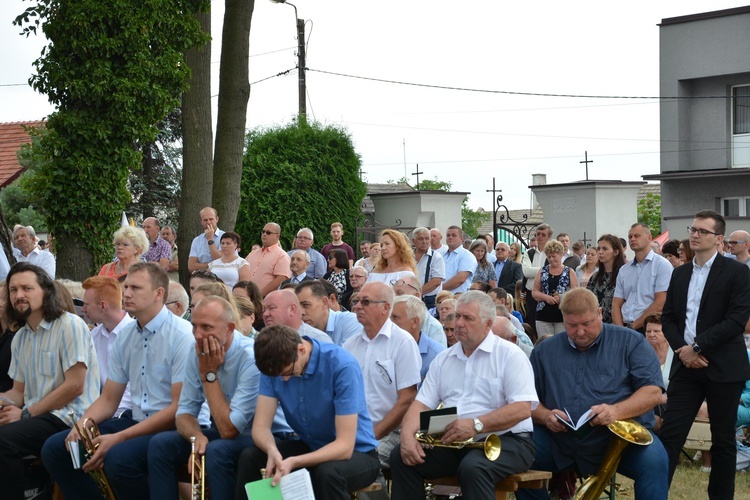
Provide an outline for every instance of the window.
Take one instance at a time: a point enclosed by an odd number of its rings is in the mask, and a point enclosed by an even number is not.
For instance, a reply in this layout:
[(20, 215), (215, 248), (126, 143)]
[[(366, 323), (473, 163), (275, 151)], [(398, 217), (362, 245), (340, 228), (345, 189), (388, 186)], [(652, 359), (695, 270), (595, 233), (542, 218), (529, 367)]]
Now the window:
[(722, 215), (726, 217), (745, 217), (750, 216), (750, 197), (730, 197), (721, 199), (721, 207)]
[(732, 87), (732, 166), (737, 167), (745, 167), (750, 166), (750, 85)]

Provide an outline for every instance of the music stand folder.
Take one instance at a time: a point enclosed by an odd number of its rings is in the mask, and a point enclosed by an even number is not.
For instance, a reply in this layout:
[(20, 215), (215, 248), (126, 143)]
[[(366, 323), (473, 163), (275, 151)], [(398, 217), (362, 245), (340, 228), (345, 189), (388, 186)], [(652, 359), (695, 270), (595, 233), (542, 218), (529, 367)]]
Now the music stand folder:
[(424, 411), (420, 412), (420, 431), (427, 432), (430, 426), (430, 420), (432, 417), (452, 415), (457, 415), (457, 407), (451, 407), (435, 410)]

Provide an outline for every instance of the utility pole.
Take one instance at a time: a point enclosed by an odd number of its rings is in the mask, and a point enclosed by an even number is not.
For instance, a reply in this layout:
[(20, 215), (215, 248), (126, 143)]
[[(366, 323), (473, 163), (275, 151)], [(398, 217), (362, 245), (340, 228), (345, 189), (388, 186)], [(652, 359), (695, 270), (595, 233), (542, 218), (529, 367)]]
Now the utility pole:
[(305, 41), (305, 20), (297, 18), (296, 20), (297, 26), (298, 50), (298, 67), (299, 109), (299, 124), (301, 125), (306, 124), (306, 64)]

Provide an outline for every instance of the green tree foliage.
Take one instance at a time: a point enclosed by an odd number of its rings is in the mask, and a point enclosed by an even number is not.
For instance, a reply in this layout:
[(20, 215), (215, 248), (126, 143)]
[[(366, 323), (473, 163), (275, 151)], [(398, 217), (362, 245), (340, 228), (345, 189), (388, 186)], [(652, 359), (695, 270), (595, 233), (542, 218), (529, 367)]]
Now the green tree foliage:
[[(468, 197), (464, 197), (461, 210), (462, 224), (462, 230), (469, 236), (477, 236), (479, 227), (490, 218), (491, 214), (481, 211), (471, 209), (468, 205)], [(432, 180), (426, 179), (418, 183), (415, 187), (415, 189), (426, 191), (427, 190), (450, 191), (452, 183), (435, 179)], [(403, 177), (399, 182), (406, 182)]]
[(142, 156), (139, 145), (153, 141), (157, 133), (157, 124), (178, 105), (189, 72), (182, 55), (189, 47), (206, 41), (193, 14), (198, 3), (191, 0), (124, 0), (119, 2), (39, 0), (13, 21), (27, 36), (41, 28), (50, 42), (34, 65), (37, 72), (29, 81), (34, 89), (45, 94), (58, 109), (48, 117), (46, 134), (39, 137), (39, 150), (47, 159), (32, 183), (32, 191), (43, 198), (42, 207), (57, 242), (59, 276), (81, 279), (88, 276), (111, 257), (111, 236), (130, 197), (126, 187), (130, 171), (140, 168)]
[(655, 237), (661, 234), (661, 196), (650, 193), (638, 202), (637, 211), (638, 221), (646, 224), (649, 226), (652, 236)]
[(300, 126), (295, 122), (279, 128), (253, 130), (247, 136), (247, 150), (244, 157), (241, 190), (242, 196), (235, 230), (244, 237), (243, 250), (248, 252), (252, 244), (259, 241), (261, 228), (270, 220), (282, 225), (281, 243), (284, 248), (290, 248), (296, 231), (303, 226), (314, 230), (318, 247), (326, 242), (331, 223), (337, 221), (344, 225), (345, 237), (354, 235), (356, 222), (367, 189), (358, 174), (361, 164), (360, 156), (356, 153), (350, 136), (343, 128), (315, 123)]
[(0, 202), (8, 224), (10, 228), (18, 224), (33, 226), (37, 232), (48, 232), (48, 227), (46, 217), (41, 209), (43, 201), (42, 197), (32, 191), (31, 185), (40, 168), (47, 160), (40, 154), (38, 146), (39, 137), (45, 133), (45, 129), (32, 130), (31, 143), (22, 145), (18, 153), (19, 162), (26, 170), (15, 181), (0, 192)]

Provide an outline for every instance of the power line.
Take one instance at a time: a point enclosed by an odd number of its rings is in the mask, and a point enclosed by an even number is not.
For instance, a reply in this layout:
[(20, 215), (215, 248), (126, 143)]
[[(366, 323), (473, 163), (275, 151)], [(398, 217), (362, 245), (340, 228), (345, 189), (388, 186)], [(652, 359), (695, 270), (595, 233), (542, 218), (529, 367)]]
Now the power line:
[(408, 82), (372, 77), (361, 76), (311, 68), (305, 68), (305, 70), (336, 76), (392, 84), (444, 90), (449, 90), (481, 93), (543, 97), (579, 98), (600, 99), (638, 99), (661, 100), (689, 100), (712, 99), (732, 99), (732, 96), (670, 96), (666, 97), (654, 96), (628, 96), (606, 95), (567, 94), (547, 93), (540, 93), (516, 91), (497, 90), (447, 86), (443, 85)]
[[(273, 75), (263, 78), (254, 82), (251, 82), (250, 84), (251, 88), (254, 85), (270, 79), (273, 78), (286, 75), (295, 70), (296, 70), (296, 66), (295, 68), (291, 68)], [(211, 96), (211, 98), (215, 98), (219, 96), (216, 94)]]

